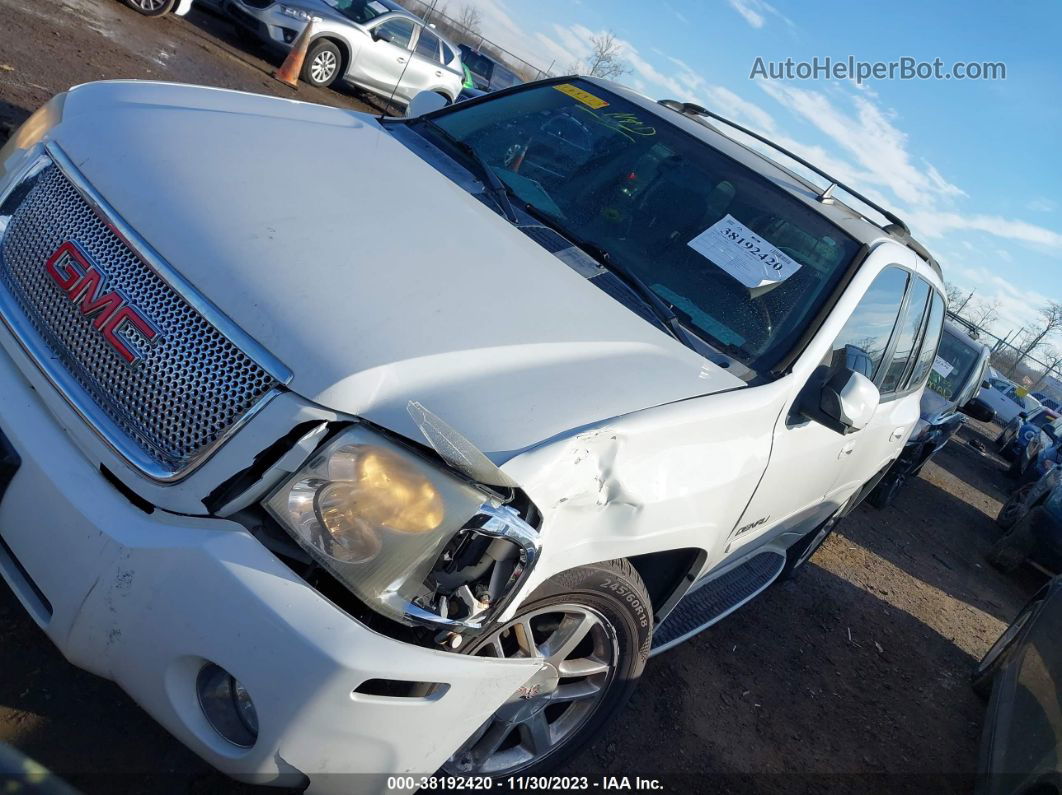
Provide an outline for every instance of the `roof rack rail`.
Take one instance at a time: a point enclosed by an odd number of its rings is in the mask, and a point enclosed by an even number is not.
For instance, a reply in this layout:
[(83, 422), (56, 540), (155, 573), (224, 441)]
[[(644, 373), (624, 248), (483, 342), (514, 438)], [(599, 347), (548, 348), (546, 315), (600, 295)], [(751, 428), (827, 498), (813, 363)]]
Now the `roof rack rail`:
[(882, 229), (890, 234), (894, 234), (912, 241), (910, 230), (906, 223), (896, 215), (800, 156), (788, 150), (767, 138), (739, 124), (696, 104), (669, 99), (658, 100), (658, 104), (685, 115), (707, 117), (721, 122), (759, 141), (786, 156), (827, 180), (831, 183), (816, 197), (823, 202), (831, 202), (835, 200), (831, 193), (835, 188), (839, 188), (879, 213), (891, 223)]

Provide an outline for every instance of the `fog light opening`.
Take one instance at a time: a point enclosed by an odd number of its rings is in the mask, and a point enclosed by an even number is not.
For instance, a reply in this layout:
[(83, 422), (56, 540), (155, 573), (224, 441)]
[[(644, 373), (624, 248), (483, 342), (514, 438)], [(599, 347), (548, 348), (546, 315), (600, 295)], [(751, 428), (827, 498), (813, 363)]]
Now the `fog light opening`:
[(233, 676), (216, 664), (207, 663), (198, 674), (196, 685), (199, 704), (209, 724), (224, 739), (240, 748), (250, 748), (255, 744), (258, 734), (258, 718), (251, 696), (244, 686)]

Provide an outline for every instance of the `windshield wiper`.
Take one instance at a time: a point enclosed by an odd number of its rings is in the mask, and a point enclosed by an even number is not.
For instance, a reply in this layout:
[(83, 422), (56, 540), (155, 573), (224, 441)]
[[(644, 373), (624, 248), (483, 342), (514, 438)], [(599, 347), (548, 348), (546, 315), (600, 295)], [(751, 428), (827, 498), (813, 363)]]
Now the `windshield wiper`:
[(644, 280), (623, 264), (613, 259), (607, 249), (594, 242), (582, 240), (569, 231), (547, 214), (537, 210), (533, 205), (528, 204), (523, 207), (529, 214), (567, 239), (606, 269), (615, 275), (642, 299), (661, 323), (666, 331), (684, 344), (689, 345), (675, 310), (658, 295), (652, 289)]
[(486, 181), (488, 192), (497, 203), (503, 214), (510, 223), (518, 225), (519, 219), (510, 199), (510, 190), (476, 149), (466, 142), (455, 137), (431, 119), (423, 117), (418, 117), (410, 121), (427, 126), (444, 139), (447, 143), (467, 157), (476, 166), (482, 181)]

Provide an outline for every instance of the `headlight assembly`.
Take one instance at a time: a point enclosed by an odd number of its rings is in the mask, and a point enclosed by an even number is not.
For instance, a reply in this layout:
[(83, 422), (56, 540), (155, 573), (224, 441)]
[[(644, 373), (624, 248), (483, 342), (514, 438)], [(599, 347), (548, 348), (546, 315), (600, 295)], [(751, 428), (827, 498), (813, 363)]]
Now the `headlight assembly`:
[(308, 11), (298, 8), (282, 5), (280, 10), (282, 14), (305, 22), (309, 22), (313, 16)]
[(502, 609), (515, 593), (538, 557), (538, 534), (513, 511), (435, 463), (359, 424), (339, 434), (266, 499), (263, 505), (308, 554), (375, 611), (403, 623), (476, 629)]

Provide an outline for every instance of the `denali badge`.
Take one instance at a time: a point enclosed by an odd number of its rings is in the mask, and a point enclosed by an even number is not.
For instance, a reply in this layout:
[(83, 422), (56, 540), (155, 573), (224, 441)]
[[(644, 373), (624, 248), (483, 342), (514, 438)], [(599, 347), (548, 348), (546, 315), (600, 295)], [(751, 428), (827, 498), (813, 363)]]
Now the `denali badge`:
[(45, 269), (55, 283), (101, 333), (104, 338), (128, 364), (133, 364), (144, 356), (129, 339), (119, 335), (131, 325), (149, 345), (161, 338), (161, 333), (153, 323), (128, 302), (128, 298), (118, 290), (107, 290), (107, 274), (76, 242), (66, 241), (53, 252), (45, 263)]

